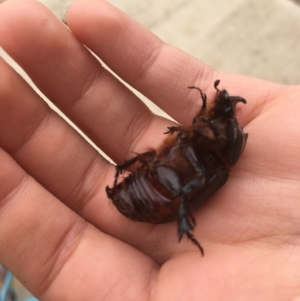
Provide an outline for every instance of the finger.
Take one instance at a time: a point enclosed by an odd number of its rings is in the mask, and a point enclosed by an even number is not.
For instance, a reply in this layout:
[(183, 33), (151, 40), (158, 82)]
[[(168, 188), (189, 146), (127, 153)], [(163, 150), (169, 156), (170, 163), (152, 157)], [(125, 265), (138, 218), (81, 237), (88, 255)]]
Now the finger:
[[(148, 108), (130, 91), (100, 65), (93, 55), (83, 47), (56, 17), (38, 2), (29, 0), (19, 1), (12, 0), (2, 4), (0, 8), (0, 39), (2, 47), (17, 61), (46, 96), (52, 101), (72, 120), (105, 152), (114, 160), (119, 162), (132, 155), (132, 150), (141, 151), (145, 149), (145, 139), (152, 145), (152, 141), (158, 140), (157, 136), (161, 138), (166, 127), (166, 123), (160, 118), (156, 119)], [(145, 132), (147, 136), (142, 143), (136, 146)], [(116, 146), (116, 141), (123, 146), (120, 151), (120, 146)], [(15, 16), (12, 20), (11, 15)], [(162, 128), (157, 131), (158, 127)]]
[[(86, 45), (94, 52), (116, 73), (132, 86), (141, 92), (179, 122), (185, 125), (189, 124), (202, 104), (200, 97), (192, 91), (187, 91), (186, 87), (192, 85), (200, 87), (207, 94), (210, 102), (216, 96), (213, 84), (216, 79), (221, 79), (220, 88), (227, 89), (231, 95), (240, 95), (248, 100), (250, 105), (245, 108), (246, 114), (256, 115), (258, 107), (262, 106), (261, 102), (265, 100), (271, 88), (280, 87), (276, 85), (272, 86), (263, 81), (242, 76), (218, 72), (205, 64), (180, 50), (163, 42), (159, 38), (125, 14), (106, 1), (90, 0), (88, 6), (86, 0), (77, 0), (70, 8), (66, 16), (66, 20), (70, 28), (79, 41)], [(253, 116), (248, 116), (246, 121), (250, 121)]]
[(127, 245), (101, 232), (86, 222), (54, 197), (23, 171), (9, 155), (0, 148), (0, 160), (1, 164), (0, 177), (1, 186), (0, 195), (0, 261), (15, 274), (20, 281), (35, 295), (43, 300), (74, 300), (74, 293), (77, 300), (94, 299), (95, 294), (100, 299), (119, 300), (122, 293), (122, 300), (132, 300), (132, 295), (139, 296), (142, 300), (150, 294), (157, 268), (153, 261)]
[[(187, 54), (171, 46), (167, 45), (152, 33), (125, 14), (105, 1), (98, 1), (90, 0), (87, 8), (85, 1), (78, 1), (73, 4), (66, 15), (67, 24), (77, 38), (91, 49), (113, 70), (127, 82), (145, 95), (157, 104), (165, 111), (180, 121), (190, 122), (191, 111), (199, 110), (199, 102), (191, 102), (192, 108), (187, 106), (187, 100), (188, 92), (187, 87), (198, 81), (200, 77), (209, 77), (209, 82), (213, 83), (213, 70)], [(84, 14), (80, 13), (85, 5)], [(81, 28), (84, 23), (86, 24), (85, 28)], [(204, 84), (203, 89), (207, 90)]]
[(14, 158), (25, 170), (54, 195), (66, 203), (70, 207), (79, 213), (85, 212), (88, 219), (88, 215), (85, 206), (99, 203), (96, 199), (106, 199), (104, 189), (98, 189), (106, 184), (110, 165), (66, 122), (46, 105), (24, 80), (0, 58), (1, 81), (0, 90), (0, 146), (11, 154)]

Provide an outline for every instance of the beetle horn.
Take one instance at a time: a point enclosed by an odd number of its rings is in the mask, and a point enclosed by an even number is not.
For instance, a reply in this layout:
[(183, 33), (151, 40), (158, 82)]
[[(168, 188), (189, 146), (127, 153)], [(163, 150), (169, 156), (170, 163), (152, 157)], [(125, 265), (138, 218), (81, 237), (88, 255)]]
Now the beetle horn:
[(235, 105), (239, 102), (241, 102), (245, 104), (246, 104), (246, 100), (244, 98), (237, 96), (231, 96), (230, 99), (234, 104)]

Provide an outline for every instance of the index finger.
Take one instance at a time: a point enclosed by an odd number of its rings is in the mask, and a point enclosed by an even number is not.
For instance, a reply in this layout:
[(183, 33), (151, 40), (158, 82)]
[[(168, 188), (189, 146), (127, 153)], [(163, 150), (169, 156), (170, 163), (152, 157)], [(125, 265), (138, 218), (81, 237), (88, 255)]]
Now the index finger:
[[(201, 100), (193, 92), (189, 92), (186, 88), (191, 85), (200, 87), (208, 96), (209, 101), (213, 99), (215, 94), (213, 84), (216, 79), (221, 79), (220, 89), (226, 88), (231, 95), (239, 95), (251, 101), (245, 110), (251, 113), (265, 99), (271, 89), (281, 87), (261, 80), (239, 75), (219, 72), (183, 51), (165, 43), (155, 35), (123, 12), (105, 1), (89, 0), (89, 5), (83, 0), (79, 0), (70, 7), (66, 17), (67, 24), (77, 39), (87, 46), (117, 74), (133, 87), (142, 93), (180, 123), (185, 125), (189, 124), (201, 105)], [(246, 119), (251, 121), (253, 114)]]

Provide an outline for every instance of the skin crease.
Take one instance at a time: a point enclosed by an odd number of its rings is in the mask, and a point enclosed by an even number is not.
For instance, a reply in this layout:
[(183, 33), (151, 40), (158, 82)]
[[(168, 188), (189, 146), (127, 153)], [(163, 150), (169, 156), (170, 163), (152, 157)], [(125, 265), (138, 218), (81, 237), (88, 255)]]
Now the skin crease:
[(50, 99), (98, 146), (118, 163), (150, 147), (157, 147), (164, 137), (163, 133), (172, 122), (154, 115), (122, 84), (106, 70), (82, 45), (86, 45), (108, 66), (129, 84), (145, 95), (181, 124), (189, 125), (201, 105), (199, 94), (185, 88), (191, 85), (199, 86), (208, 96), (208, 103), (215, 97), (214, 79), (221, 79), (219, 88), (228, 90), (229, 94), (243, 96), (248, 104), (238, 107), (237, 119), (249, 137), (244, 154), (231, 171), (229, 181), (205, 205), (194, 212), (197, 223), (195, 235), (204, 248), (205, 256), (201, 257), (197, 249), (185, 237), (179, 245), (176, 238), (176, 222), (160, 225), (132, 222), (121, 215), (106, 197), (105, 186), (113, 182), (114, 167), (104, 159), (74, 130), (45, 104), (33, 90), (0, 58), (0, 259), (39, 300), (144, 300), (148, 301), (239, 300), (300, 300), (300, 184), (300, 132), (299, 128), (300, 86), (284, 86), (252, 78), (219, 72), (174, 47), (165, 44), (149, 31), (110, 4), (100, 0), (83, 0), (75, 2), (69, 9), (66, 18), (70, 31), (41, 4), (31, 0), (10, 0), (0, 4), (0, 45), (24, 70), (43, 93)]

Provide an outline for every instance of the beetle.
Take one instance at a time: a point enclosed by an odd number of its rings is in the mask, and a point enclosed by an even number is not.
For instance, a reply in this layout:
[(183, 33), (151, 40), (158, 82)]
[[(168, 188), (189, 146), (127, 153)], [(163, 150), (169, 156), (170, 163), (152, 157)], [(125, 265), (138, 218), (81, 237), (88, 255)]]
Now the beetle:
[[(220, 90), (218, 86), (221, 80), (215, 80), (214, 85), (216, 96), (210, 109), (207, 108), (207, 95), (199, 88), (191, 85), (187, 88), (199, 90), (202, 101), (202, 106), (199, 112), (194, 118), (191, 125), (186, 127), (180, 125), (168, 127), (165, 133), (168, 135), (158, 148), (137, 155), (121, 164), (116, 165), (116, 172), (112, 188), (106, 186), (106, 192), (108, 197), (119, 211), (131, 220), (140, 221), (156, 224), (170, 222), (177, 219), (178, 223), (178, 238), (180, 242), (184, 234), (197, 246), (203, 257), (204, 253), (203, 248), (191, 232), (195, 229), (196, 222), (192, 214), (192, 210), (203, 203), (225, 184), (228, 178), (229, 169), (238, 161), (246, 145), (248, 134), (243, 131), (236, 119), (236, 105), (240, 102), (246, 104), (246, 100), (239, 96), (230, 96), (226, 90)], [(132, 164), (136, 169), (119, 183), (118, 181), (119, 176)]]

